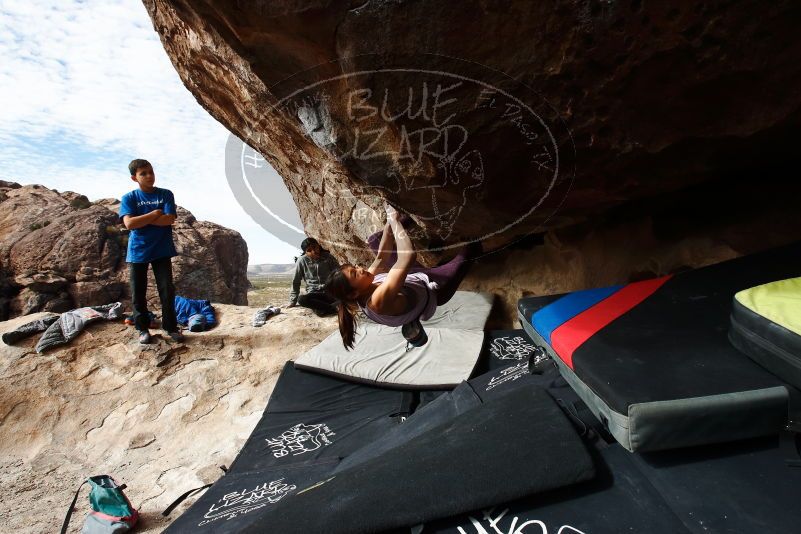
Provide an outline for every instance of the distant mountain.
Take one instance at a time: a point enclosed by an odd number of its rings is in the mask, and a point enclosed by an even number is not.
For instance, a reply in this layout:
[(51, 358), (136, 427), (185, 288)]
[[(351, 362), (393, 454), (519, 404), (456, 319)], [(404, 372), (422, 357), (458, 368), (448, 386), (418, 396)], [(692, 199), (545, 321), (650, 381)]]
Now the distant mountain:
[(275, 274), (289, 274), (294, 270), (295, 266), (294, 264), (260, 264), (256, 265), (247, 265), (247, 272), (248, 276), (253, 276)]

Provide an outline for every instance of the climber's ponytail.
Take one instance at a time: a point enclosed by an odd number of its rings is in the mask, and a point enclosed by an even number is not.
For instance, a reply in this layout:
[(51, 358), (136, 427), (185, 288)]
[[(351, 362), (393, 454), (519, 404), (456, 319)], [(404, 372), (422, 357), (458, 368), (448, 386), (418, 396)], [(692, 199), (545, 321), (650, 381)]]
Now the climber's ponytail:
[(339, 269), (332, 272), (327, 279), (324, 288), (327, 294), (338, 301), (338, 315), (339, 329), (345, 349), (353, 348), (357, 323), (356, 316), (358, 309), (358, 303), (351, 297), (353, 290), (342, 269), (349, 266), (349, 264), (344, 264)]
[(339, 302), (338, 307), (338, 312), (339, 328), (343, 343), (346, 349), (350, 349), (353, 348), (355, 337), (356, 324), (357, 324), (355, 312), (350, 306), (342, 302)]

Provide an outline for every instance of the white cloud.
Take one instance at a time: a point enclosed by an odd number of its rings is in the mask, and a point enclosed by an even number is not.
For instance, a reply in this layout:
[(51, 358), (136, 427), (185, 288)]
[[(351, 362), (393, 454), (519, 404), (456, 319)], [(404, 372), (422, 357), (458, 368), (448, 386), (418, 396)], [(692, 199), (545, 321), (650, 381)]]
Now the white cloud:
[(0, 139), (0, 177), (24, 183), (39, 183), (56, 189), (78, 191), (91, 198), (116, 197), (133, 188), (125, 169), (130, 158), (145, 157), (154, 164), (158, 184), (173, 190), (179, 203), (194, 213), (197, 218), (211, 220), (240, 232), (248, 243), (251, 263), (282, 263), (290, 261), (295, 250), (262, 230), (240, 209), (228, 187), (224, 172), (224, 149), (229, 133), (202, 109), (182, 83), (164, 51), (143, 5), (136, 0), (49, 1), (4, 0), (0, 12)]

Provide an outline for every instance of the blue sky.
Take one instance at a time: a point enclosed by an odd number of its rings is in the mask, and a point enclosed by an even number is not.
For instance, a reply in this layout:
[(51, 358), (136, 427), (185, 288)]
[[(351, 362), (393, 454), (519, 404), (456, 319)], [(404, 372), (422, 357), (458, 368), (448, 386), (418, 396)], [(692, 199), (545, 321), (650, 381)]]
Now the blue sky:
[(229, 132), (209, 115), (183, 85), (168, 58), (140, 0), (37, 1), (3, 0), (0, 10), (0, 178), (25, 184), (37, 183), (61, 191), (72, 190), (94, 199), (120, 196), (135, 186), (128, 177), (127, 162), (138, 156), (153, 162), (158, 185), (173, 190), (177, 201), (199, 219), (208, 220), (239, 231), (248, 243), (251, 263), (290, 263), (297, 250), (267, 233), (242, 210), (228, 187), (224, 172), (224, 151)]

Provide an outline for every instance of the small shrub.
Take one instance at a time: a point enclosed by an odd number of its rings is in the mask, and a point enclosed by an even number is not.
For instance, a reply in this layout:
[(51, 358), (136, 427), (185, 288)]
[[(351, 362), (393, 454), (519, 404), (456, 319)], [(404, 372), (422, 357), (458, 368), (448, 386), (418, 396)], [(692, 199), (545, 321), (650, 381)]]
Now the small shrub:
[(93, 204), (84, 196), (82, 195), (75, 198), (70, 202), (70, 206), (75, 209), (84, 209), (89, 207)]

